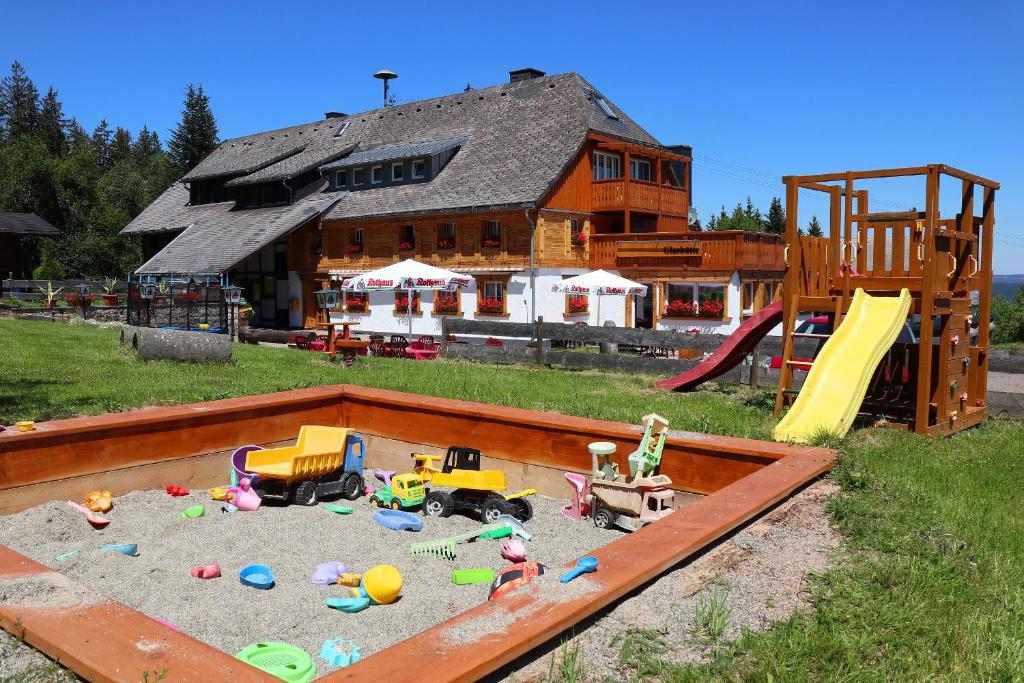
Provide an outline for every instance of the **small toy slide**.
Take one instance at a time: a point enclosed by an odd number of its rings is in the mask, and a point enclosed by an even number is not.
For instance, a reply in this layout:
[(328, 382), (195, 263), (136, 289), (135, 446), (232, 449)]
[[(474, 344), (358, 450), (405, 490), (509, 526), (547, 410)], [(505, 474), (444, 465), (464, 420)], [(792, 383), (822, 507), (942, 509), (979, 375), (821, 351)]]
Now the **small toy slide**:
[(812, 365), (796, 401), (774, 430), (773, 439), (807, 444), (818, 435), (826, 432), (841, 437), (846, 435), (853, 423), (875, 370), (900, 333), (909, 313), (912, 300), (909, 290), (903, 289), (898, 297), (871, 296), (858, 287), (848, 313), (837, 330), (826, 342)]
[(692, 368), (678, 375), (655, 382), (656, 388), (666, 390), (685, 391), (717, 377), (725, 373), (740, 363), (772, 329), (783, 320), (783, 303), (781, 299), (768, 305), (742, 323), (722, 344), (716, 351)]

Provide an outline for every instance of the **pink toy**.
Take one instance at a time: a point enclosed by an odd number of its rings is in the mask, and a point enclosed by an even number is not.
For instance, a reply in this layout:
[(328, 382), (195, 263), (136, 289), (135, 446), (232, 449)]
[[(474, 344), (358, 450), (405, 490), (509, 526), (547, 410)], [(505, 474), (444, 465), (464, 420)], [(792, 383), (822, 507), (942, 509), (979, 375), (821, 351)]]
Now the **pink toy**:
[(175, 631), (180, 631), (180, 628), (171, 622), (167, 620), (161, 618), (155, 617), (150, 617), (155, 621), (168, 628)]
[(191, 569), (191, 575), (196, 578), (205, 579), (211, 579), (221, 576), (221, 570), (219, 564), (215, 563), (205, 566), (198, 566)]
[(88, 522), (96, 529), (101, 529), (107, 526), (110, 520), (103, 516), (94, 512), (88, 508), (72, 501), (67, 501), (67, 505), (84, 514)]
[(260, 508), (262, 501), (258, 494), (251, 487), (249, 477), (243, 477), (240, 482), (239, 487), (233, 487), (228, 489), (225, 497), (225, 502), (229, 503), (241, 511), (254, 511)]
[(588, 484), (585, 476), (578, 473), (566, 472), (565, 477), (570, 486), (573, 490), (574, 497), (572, 502), (561, 511), (563, 515), (572, 520), (578, 522), (589, 513), (589, 502), (586, 500), (588, 495)]
[(526, 561), (527, 552), (524, 544), (518, 539), (513, 538), (504, 542), (500, 547), (502, 557), (514, 563), (520, 563)]

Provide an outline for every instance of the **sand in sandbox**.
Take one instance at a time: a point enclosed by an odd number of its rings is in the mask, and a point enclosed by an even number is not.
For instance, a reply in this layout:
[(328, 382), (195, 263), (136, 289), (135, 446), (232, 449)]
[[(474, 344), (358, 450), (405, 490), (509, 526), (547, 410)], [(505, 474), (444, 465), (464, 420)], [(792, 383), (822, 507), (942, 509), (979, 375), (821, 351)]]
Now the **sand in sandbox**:
[[(484, 540), (458, 545), (456, 561), (410, 555), (410, 543), (445, 537), (480, 528), (480, 521), (459, 515), (448, 518), (423, 517), (424, 529), (417, 533), (390, 531), (371, 520), (373, 509), (365, 497), (353, 502), (338, 501), (355, 508), (351, 515), (337, 515), (319, 506), (265, 506), (256, 512), (223, 514), (205, 489), (177, 499), (161, 491), (137, 491), (116, 499), (106, 529), (92, 530), (82, 515), (61, 502), (52, 502), (0, 519), (0, 542), (100, 592), (148, 615), (169, 620), (190, 635), (232, 655), (253, 642), (272, 640), (298, 645), (316, 658), (323, 641), (340, 636), (354, 640), (369, 655), (486, 600), (489, 585), (454, 586), (451, 581), (452, 569), (489, 567), (498, 570), (510, 564), (499, 556), (500, 540)], [(534, 517), (527, 525), (534, 539), (526, 543), (529, 560), (545, 563), (556, 574), (565, 565), (620, 536), (619, 531), (598, 529), (590, 522), (574, 523), (559, 513), (566, 501), (533, 495)], [(324, 598), (348, 596), (345, 586), (315, 586), (308, 581), (317, 564), (331, 560), (343, 560), (351, 571), (361, 572), (380, 562), (396, 565), (405, 582), (399, 602), (348, 614), (324, 607)], [(251, 562), (270, 565), (277, 585), (266, 592), (241, 585), (238, 571)], [(219, 562), (224, 576), (210, 581), (191, 577), (191, 567)], [(132, 557), (96, 549), (106, 543), (139, 543), (140, 556)], [(178, 519), (182, 509), (204, 503), (206, 516), (190, 520)], [(69, 560), (57, 561), (56, 556), (75, 550), (81, 551)], [(326, 662), (317, 660), (321, 674), (328, 670)]]

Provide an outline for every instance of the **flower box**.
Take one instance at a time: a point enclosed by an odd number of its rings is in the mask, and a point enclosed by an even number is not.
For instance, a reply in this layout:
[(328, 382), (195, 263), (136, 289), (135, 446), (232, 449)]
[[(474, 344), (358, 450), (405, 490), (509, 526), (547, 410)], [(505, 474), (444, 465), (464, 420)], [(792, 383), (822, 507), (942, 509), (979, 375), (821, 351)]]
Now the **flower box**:
[(441, 250), (453, 250), (455, 247), (455, 239), (439, 239), (437, 243), (437, 248)]
[(433, 310), (435, 314), (457, 314), (459, 311), (459, 303), (457, 297), (453, 295), (442, 295), (435, 298)]
[(577, 247), (581, 247), (586, 245), (587, 241), (587, 234), (583, 232), (573, 232), (570, 237), (570, 241), (572, 246)]
[(499, 315), (504, 313), (504, 303), (502, 300), (494, 298), (482, 298), (478, 305), (478, 312), (482, 314), (497, 314)]
[(588, 296), (570, 296), (568, 300), (568, 310), (570, 314), (584, 313), (588, 312), (589, 304)]
[(481, 242), (481, 247), (486, 248), (501, 248), (501, 240), (496, 238), (484, 238)]
[(347, 311), (357, 313), (365, 312), (367, 309), (367, 300), (366, 296), (352, 296), (347, 299)]
[(721, 318), (724, 312), (724, 305), (722, 301), (708, 299), (700, 302), (697, 312), (697, 317), (714, 318)]
[(403, 241), (399, 243), (399, 251), (412, 251), (415, 247), (414, 243), (409, 241)]
[(359, 254), (363, 253), (363, 245), (360, 241), (355, 243), (351, 243), (346, 246), (346, 252), (349, 254)]
[(679, 299), (668, 302), (665, 314), (669, 316), (686, 317), (695, 317), (697, 312), (696, 306), (692, 301)]
[[(395, 312), (402, 314), (409, 314), (409, 298), (406, 294), (401, 296), (396, 296), (395, 303)], [(414, 294), (412, 305), (413, 303), (412, 313), (415, 314), (419, 313), (419, 297)]]
[(66, 296), (65, 300), (68, 306), (77, 307), (87, 307), (91, 306), (96, 297), (94, 296), (83, 296), (76, 294), (70, 294)]

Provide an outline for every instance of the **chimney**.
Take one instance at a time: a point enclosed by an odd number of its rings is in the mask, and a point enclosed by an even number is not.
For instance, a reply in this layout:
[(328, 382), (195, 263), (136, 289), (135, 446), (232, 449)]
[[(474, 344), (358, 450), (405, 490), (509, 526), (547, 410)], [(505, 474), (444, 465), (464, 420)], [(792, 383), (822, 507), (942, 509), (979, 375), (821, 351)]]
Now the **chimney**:
[(545, 72), (539, 70), (531, 67), (514, 70), (509, 71), (509, 82), (512, 83), (545, 76)]
[(324, 113), (325, 119), (342, 118), (348, 115), (345, 113), (334, 111), (329, 111)]

